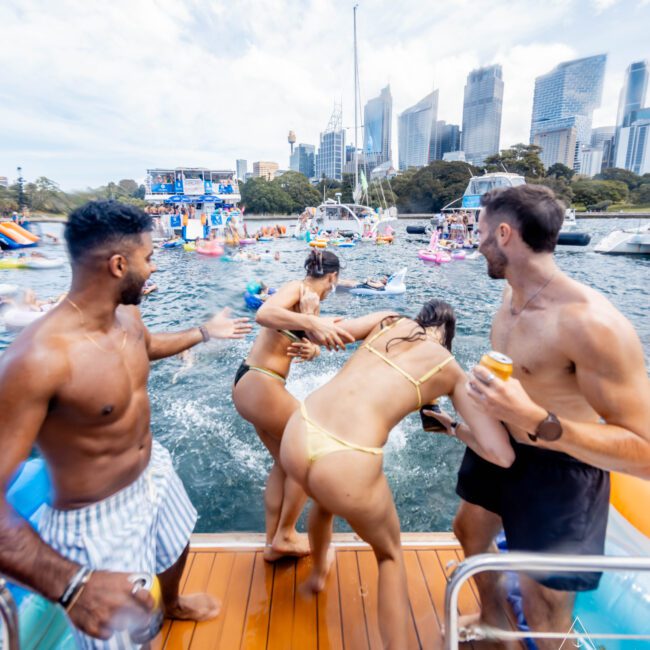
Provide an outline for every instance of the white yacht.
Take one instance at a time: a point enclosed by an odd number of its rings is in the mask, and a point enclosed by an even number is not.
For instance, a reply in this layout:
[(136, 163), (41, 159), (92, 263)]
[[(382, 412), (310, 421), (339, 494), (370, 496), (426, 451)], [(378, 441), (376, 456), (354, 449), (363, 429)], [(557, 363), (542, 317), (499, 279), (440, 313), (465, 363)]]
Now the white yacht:
[(628, 228), (614, 231), (609, 234), (595, 246), (595, 251), (600, 253), (613, 254), (633, 254), (650, 255), (650, 222), (635, 228)]
[(377, 212), (369, 206), (353, 203), (349, 204), (329, 199), (314, 209), (313, 217), (306, 225), (307, 229), (316, 226), (319, 231), (332, 232), (337, 231), (344, 235), (368, 236), (384, 235), (388, 226), (397, 222), (397, 210), (393, 207)]

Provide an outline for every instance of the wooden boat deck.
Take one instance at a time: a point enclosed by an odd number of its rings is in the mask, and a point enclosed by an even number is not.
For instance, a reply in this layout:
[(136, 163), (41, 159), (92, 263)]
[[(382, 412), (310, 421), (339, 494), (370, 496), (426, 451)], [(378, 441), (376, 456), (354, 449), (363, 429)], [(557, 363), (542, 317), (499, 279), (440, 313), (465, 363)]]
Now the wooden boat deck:
[[(372, 550), (349, 535), (335, 535), (336, 557), (325, 591), (317, 596), (303, 594), (298, 588), (310, 572), (311, 558), (289, 559), (273, 564), (263, 562), (263, 539), (255, 536), (196, 535), (193, 539), (191, 552), (182, 581), (182, 592), (206, 591), (222, 601), (222, 611), (217, 619), (199, 624), (167, 620), (160, 634), (152, 644), (154, 650), (245, 650), (381, 649), (377, 617), (377, 566)], [(439, 648), (444, 615), (444, 592), (451, 563), (460, 561), (463, 556), (457, 541), (449, 534), (403, 535), (410, 604), (409, 631), (409, 648)], [(461, 615), (479, 611), (475, 585), (466, 585), (461, 594), (459, 605)]]

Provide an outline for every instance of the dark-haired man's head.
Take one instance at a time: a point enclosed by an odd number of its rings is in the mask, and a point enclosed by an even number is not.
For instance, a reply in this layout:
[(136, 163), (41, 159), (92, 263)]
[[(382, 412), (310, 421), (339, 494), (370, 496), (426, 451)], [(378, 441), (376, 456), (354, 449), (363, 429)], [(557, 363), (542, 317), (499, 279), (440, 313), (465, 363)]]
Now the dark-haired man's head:
[(136, 304), (140, 302), (144, 283), (155, 269), (151, 261), (153, 251), (151, 237), (152, 221), (150, 216), (136, 207), (114, 201), (90, 201), (71, 213), (65, 228), (65, 237), (74, 273), (88, 276), (100, 281), (105, 273), (106, 282), (114, 282), (120, 304)]
[[(481, 200), (482, 208), (479, 219), (479, 250), (486, 258), (490, 277), (499, 279), (505, 277), (505, 271), (513, 255), (522, 252), (526, 254), (553, 253), (564, 218), (565, 208), (549, 188), (539, 185), (522, 185), (515, 187), (492, 190), (484, 195)], [(516, 250), (517, 241), (525, 244), (525, 250), (521, 251)]]

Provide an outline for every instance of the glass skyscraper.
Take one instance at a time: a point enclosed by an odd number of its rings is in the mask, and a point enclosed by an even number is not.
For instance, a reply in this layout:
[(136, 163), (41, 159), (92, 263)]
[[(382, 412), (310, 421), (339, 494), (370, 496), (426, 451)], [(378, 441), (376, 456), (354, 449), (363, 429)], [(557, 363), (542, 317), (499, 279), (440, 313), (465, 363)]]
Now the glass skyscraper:
[(437, 120), (438, 96), (438, 89), (421, 100), (415, 105), (402, 112), (398, 118), (398, 148), (399, 170), (405, 170), (411, 167), (423, 167), (429, 162), (429, 152), (431, 141), (435, 142), (435, 131)]
[(389, 85), (381, 90), (379, 96), (368, 101), (364, 108), (364, 136), (363, 151), (365, 164), (372, 168), (392, 159), (391, 143), (392, 131), (392, 98)]
[(334, 130), (321, 133), (320, 138), (320, 145), (318, 153), (315, 163), (316, 170), (316, 178), (320, 179), (324, 176), (329, 179), (342, 180), (343, 163), (343, 159), (345, 144), (345, 132), (342, 130)]
[(486, 157), (498, 153), (499, 149), (504, 85), (502, 77), (502, 69), (499, 64), (474, 70), (468, 76), (464, 91), (463, 117), (462, 128), (462, 147), (467, 161), (476, 165), (481, 165)]
[(629, 65), (626, 71), (624, 84), (620, 94), (617, 121), (617, 126), (622, 127), (628, 127), (631, 123), (630, 119), (632, 111), (637, 111), (644, 107), (645, 98), (648, 85), (648, 65), (647, 61), (639, 61)]
[(429, 163), (433, 160), (442, 160), (445, 154), (461, 150), (461, 134), (459, 125), (453, 124), (448, 124), (443, 120), (436, 122), (435, 135), (435, 140), (432, 136), (429, 152)]
[(300, 143), (295, 149), (290, 159), (290, 169), (303, 174), (308, 178), (313, 178), (315, 174), (315, 149), (314, 145)]
[[(602, 95), (606, 56), (604, 54), (562, 63), (548, 73), (536, 78), (530, 136), (530, 142), (542, 146), (541, 160), (547, 168), (558, 161), (579, 171), (579, 152), (583, 146), (588, 146), (590, 142), (593, 110), (599, 106)], [(575, 137), (574, 151), (555, 144), (570, 142)]]

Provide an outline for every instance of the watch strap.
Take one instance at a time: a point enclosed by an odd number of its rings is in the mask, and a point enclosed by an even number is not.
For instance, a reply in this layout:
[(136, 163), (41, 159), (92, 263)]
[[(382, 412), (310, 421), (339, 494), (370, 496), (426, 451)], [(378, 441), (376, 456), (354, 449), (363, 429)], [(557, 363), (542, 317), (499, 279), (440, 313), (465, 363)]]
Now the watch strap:
[(198, 328), (202, 336), (202, 339), (204, 343), (206, 343), (210, 340), (210, 336), (208, 331), (206, 327), (204, 325), (200, 325)]

